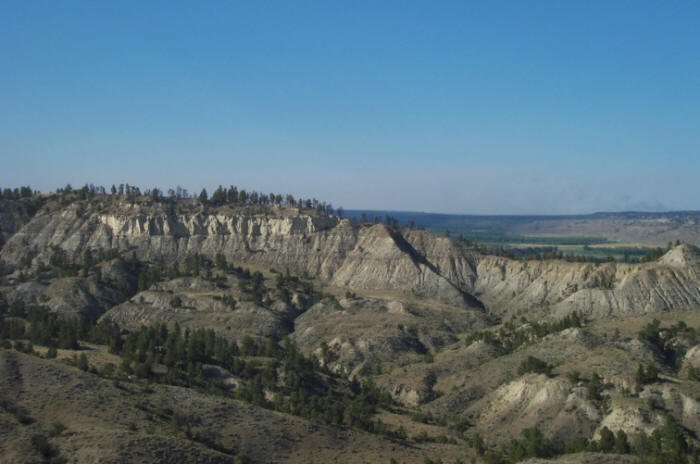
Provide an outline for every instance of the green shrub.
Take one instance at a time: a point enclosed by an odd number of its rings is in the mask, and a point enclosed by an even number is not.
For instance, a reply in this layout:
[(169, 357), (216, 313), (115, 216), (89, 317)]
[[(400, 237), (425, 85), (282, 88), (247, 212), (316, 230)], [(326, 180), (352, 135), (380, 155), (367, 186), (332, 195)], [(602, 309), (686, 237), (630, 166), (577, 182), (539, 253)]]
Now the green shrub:
[(518, 369), (518, 374), (523, 375), (527, 373), (536, 373), (550, 375), (553, 368), (550, 364), (533, 356), (529, 356), (523, 361), (522, 361)]

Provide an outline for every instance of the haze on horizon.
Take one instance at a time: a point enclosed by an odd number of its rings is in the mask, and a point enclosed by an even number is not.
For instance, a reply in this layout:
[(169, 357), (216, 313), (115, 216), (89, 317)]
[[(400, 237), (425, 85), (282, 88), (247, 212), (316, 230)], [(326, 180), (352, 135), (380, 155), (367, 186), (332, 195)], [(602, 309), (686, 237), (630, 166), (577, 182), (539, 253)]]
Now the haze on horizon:
[(3, 1), (0, 12), (0, 187), (27, 185), (46, 191), (65, 185), (129, 183), (143, 187), (180, 185), (194, 191), (233, 183), (243, 188), (312, 196), (349, 209), (403, 210), (471, 214), (560, 214), (631, 210), (698, 210), (700, 195), (700, 33), (700, 5), (696, 2), (484, 2), (358, 2), (333, 4), (329, 2), (213, 2), (206, 5), (181, 2), (43, 2)]

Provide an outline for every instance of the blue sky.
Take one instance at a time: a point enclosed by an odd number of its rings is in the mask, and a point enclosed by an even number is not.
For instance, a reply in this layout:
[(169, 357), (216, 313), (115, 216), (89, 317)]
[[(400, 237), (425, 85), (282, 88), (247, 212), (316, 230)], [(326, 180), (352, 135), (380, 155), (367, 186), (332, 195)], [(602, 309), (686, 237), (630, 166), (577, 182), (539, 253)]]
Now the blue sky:
[(591, 1), (437, 2), (302, 2), (72, 2), (3, 0), (0, 6), (0, 187), (28, 184), (46, 191), (64, 185), (131, 183), (146, 187), (183, 185), (192, 191), (232, 183), (245, 188), (317, 197), (345, 207), (465, 213), (571, 213), (634, 209), (700, 209), (700, 2)]

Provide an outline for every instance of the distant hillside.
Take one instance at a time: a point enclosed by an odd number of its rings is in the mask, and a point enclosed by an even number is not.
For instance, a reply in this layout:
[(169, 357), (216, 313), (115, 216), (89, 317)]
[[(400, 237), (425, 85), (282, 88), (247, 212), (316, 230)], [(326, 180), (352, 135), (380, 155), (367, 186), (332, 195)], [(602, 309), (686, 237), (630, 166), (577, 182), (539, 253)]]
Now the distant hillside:
[(388, 216), (396, 219), (400, 225), (408, 225), (412, 223), (417, 227), (441, 233), (447, 230), (456, 235), (462, 234), (470, 240), (493, 243), (531, 243), (581, 245), (607, 242), (634, 243), (652, 246), (661, 246), (677, 240), (700, 246), (700, 211), (650, 212), (601, 212), (585, 215), (461, 215), (415, 212), (403, 212), (376, 210), (346, 210), (345, 215), (360, 221), (365, 218), (367, 222), (374, 222), (376, 217), (383, 222)]

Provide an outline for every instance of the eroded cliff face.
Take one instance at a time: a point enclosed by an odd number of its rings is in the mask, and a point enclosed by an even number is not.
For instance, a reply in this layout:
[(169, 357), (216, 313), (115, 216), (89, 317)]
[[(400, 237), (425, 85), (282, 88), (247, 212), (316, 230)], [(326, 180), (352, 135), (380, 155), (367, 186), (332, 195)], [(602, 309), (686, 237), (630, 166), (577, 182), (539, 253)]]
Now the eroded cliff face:
[(516, 261), (493, 256), (481, 257), (477, 267), (477, 281), (471, 290), (483, 300), (489, 308), (501, 314), (510, 314), (536, 307), (548, 308), (551, 315), (560, 317), (575, 310), (593, 317), (602, 317), (614, 314), (639, 314), (666, 310), (694, 308), (700, 306), (700, 251), (693, 246), (679, 245), (656, 262), (639, 264), (608, 263), (604, 264), (582, 263), (571, 263), (559, 260), (535, 261)]
[(410, 230), (402, 233), (382, 225), (360, 226), (336, 217), (317, 217), (286, 209), (255, 215), (219, 211), (168, 215), (160, 208), (126, 204), (106, 207), (89, 203), (75, 203), (63, 208), (43, 209), (10, 238), (1, 251), (0, 256), (10, 267), (29, 261), (36, 267), (48, 261), (57, 246), (73, 259), (80, 259), (85, 249), (113, 249), (133, 253), (142, 261), (161, 257), (170, 261), (182, 260), (191, 254), (199, 253), (212, 258), (221, 253), (229, 261), (259, 265), (311, 276), (330, 285), (349, 289), (379, 291), (396, 290), (462, 307), (485, 308), (497, 315), (506, 316), (538, 308), (553, 317), (560, 317), (575, 310), (595, 318), (615, 314), (636, 314), (662, 310), (692, 308), (700, 305), (700, 255), (697, 248), (685, 245), (677, 247), (657, 262), (641, 264), (611, 264), (573, 263), (559, 260), (521, 261), (492, 256), (484, 256), (459, 246), (447, 237), (439, 237), (426, 231)]
[(333, 273), (332, 282), (336, 286), (360, 289), (393, 289), (408, 290), (418, 296), (433, 298), (455, 305), (469, 305), (479, 307), (480, 303), (466, 292), (465, 288), (444, 275), (431, 257), (413, 247), (411, 243), (401, 235), (381, 225), (376, 225), (369, 228), (361, 229), (355, 247), (349, 252), (339, 268)]
[(3, 200), (0, 200), (0, 247), (1, 249), (5, 242), (25, 224), (30, 220), (35, 211), (35, 207), (27, 202), (12, 200)]
[(293, 217), (241, 216), (196, 214), (189, 216), (178, 216), (174, 217), (141, 215), (135, 217), (106, 215), (97, 215), (98, 224), (91, 242), (121, 249), (133, 249), (141, 259), (147, 259), (160, 255), (166, 259), (179, 260), (190, 254), (200, 253), (213, 258), (218, 253), (223, 254), (227, 259), (289, 268), (297, 272), (305, 272), (328, 279), (329, 271), (337, 267), (345, 250), (356, 241), (355, 233), (347, 221), (343, 222), (334, 217), (314, 217), (301, 215)]
[[(263, 265), (281, 270), (287, 268), (294, 273), (310, 275), (330, 284), (352, 289), (405, 291), (460, 306), (479, 306), (479, 302), (466, 293), (461, 283), (465, 278), (459, 275), (455, 281), (442, 275), (440, 266), (418, 251), (400, 234), (382, 225), (358, 226), (336, 217), (319, 217), (301, 214), (256, 215), (216, 214), (167, 215), (141, 208), (106, 213), (91, 205), (73, 205), (57, 211), (43, 211), (11, 238), (2, 250), (1, 256), (11, 266), (30, 259), (33, 266), (48, 262), (56, 246), (73, 259), (80, 259), (85, 249), (115, 249), (132, 252), (142, 261), (161, 257), (170, 261), (182, 260), (191, 254), (200, 253), (213, 259), (219, 253), (229, 261)], [(451, 259), (444, 252), (440, 259)]]
[[(222, 253), (230, 260), (243, 259), (250, 262), (290, 265), (293, 269), (321, 274), (327, 261), (333, 261), (337, 252), (355, 241), (351, 227), (338, 227), (341, 221), (332, 217), (315, 217), (299, 215), (294, 217), (240, 216), (204, 213), (173, 216), (141, 210), (105, 214), (94, 208), (87, 211), (74, 204), (63, 210), (42, 212), (8, 241), (1, 254), (8, 263), (15, 263), (28, 254), (34, 253), (33, 264), (45, 261), (50, 255), (52, 247), (59, 247), (74, 259), (78, 259), (86, 248), (95, 249), (133, 251), (139, 259), (147, 260), (159, 255), (168, 260), (178, 260), (196, 252), (212, 257), (217, 253)], [(335, 230), (333, 236), (321, 232)]]

